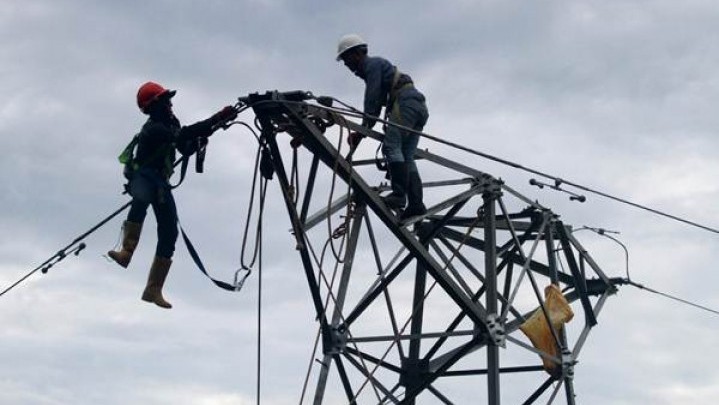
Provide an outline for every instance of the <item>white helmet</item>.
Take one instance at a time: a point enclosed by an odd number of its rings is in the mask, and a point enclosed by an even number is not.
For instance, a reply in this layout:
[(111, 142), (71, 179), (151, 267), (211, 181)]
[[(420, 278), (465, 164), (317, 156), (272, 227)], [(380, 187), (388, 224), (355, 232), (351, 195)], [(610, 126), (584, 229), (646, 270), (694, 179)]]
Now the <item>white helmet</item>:
[(339, 41), (337, 51), (337, 55), (336, 60), (339, 61), (341, 60), (341, 55), (347, 51), (354, 48), (361, 46), (367, 46), (367, 44), (359, 35), (355, 34), (347, 34), (342, 37)]

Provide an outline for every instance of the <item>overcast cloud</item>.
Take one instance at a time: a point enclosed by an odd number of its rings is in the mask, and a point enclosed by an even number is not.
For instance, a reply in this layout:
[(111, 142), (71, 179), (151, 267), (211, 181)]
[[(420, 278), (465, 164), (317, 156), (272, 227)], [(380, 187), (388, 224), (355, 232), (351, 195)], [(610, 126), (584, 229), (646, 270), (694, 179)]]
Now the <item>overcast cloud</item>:
[[(334, 96), (361, 107), (363, 84), (334, 59), (337, 39), (345, 33), (357, 32), (370, 43), (370, 53), (385, 56), (411, 75), (427, 97), (431, 114), (426, 133), (713, 227), (719, 226), (717, 164), (719, 116), (719, 5), (714, 1), (615, 0), (595, 1), (374, 1), (332, 2), (276, 0), (154, 0), (150, 1), (2, 0), (0, 7), (0, 182), (3, 186), (0, 217), (0, 285), (4, 289), (124, 203), (121, 169), (115, 158), (144, 121), (133, 100), (139, 85), (149, 79), (178, 90), (174, 112), (187, 125), (254, 91), (300, 89)], [(168, 312), (139, 301), (155, 245), (154, 218), (149, 214), (145, 232), (129, 270), (122, 270), (102, 256), (119, 241), (120, 217), (86, 239), (88, 249), (0, 297), (2, 328), (0, 334), (0, 403), (31, 405), (80, 404), (187, 404), (218, 405), (255, 403), (258, 273), (253, 273), (242, 292), (233, 294), (217, 289), (196, 270), (180, 241), (165, 291), (175, 308)], [(717, 316), (626, 285), (608, 301), (574, 371), (578, 404), (714, 404), (719, 396)], [(617, 237), (629, 247), (631, 278), (655, 289), (719, 309), (716, 235), (589, 194), (584, 204), (569, 201), (567, 195), (528, 186), (530, 174), (425, 141), (420, 146), (501, 178), (511, 186), (554, 210), (567, 224), (597, 226), (622, 232)], [(315, 317), (277, 182), (270, 182), (266, 209), (263, 287), (263, 404), (298, 404), (316, 330)], [(238, 265), (256, 146), (249, 132), (234, 127), (212, 137), (204, 175), (190, 175), (176, 195), (181, 220), (214, 273), (229, 281)], [(608, 275), (624, 277), (624, 252), (609, 240), (587, 232), (577, 234)], [(457, 403), (471, 403), (485, 395), (483, 383), (454, 386)], [(506, 380), (503, 386), (504, 403), (515, 404), (532, 392)], [(324, 172), (319, 185), (327, 188), (329, 176)], [(252, 122), (249, 111), (240, 118)], [(367, 178), (381, 179), (370, 170)]]

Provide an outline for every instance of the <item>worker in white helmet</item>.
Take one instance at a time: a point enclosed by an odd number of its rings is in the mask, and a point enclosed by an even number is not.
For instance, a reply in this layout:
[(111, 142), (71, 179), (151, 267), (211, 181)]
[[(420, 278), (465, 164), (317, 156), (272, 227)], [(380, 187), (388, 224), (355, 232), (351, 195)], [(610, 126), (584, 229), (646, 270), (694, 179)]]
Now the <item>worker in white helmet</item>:
[[(423, 94), (416, 89), (410, 76), (401, 72), (386, 59), (375, 56), (368, 56), (367, 43), (357, 34), (350, 34), (342, 37), (339, 41), (336, 60), (344, 62), (345, 66), (365, 82), (364, 109), (365, 116), (361, 125), (371, 129), (377, 121), (371, 117), (379, 117), (384, 105), (385, 116), (388, 121), (413, 130), (404, 130), (392, 125), (385, 125), (384, 130), (385, 134), (382, 150), (388, 163), (392, 192), (383, 199), (390, 209), (404, 209), (400, 217), (405, 218), (426, 213), (426, 209), (423, 201), (422, 182), (414, 159), (414, 155), (419, 141), (419, 135), (428, 119), (428, 111)], [(350, 145), (355, 147), (363, 137), (357, 133), (351, 133), (349, 139)]]

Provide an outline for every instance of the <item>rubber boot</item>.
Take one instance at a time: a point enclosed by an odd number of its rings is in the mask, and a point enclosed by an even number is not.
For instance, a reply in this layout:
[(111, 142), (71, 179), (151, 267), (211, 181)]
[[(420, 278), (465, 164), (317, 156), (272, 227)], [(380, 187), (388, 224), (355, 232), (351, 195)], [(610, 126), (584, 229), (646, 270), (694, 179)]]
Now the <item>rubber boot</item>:
[(427, 211), (423, 201), (423, 193), (422, 182), (419, 174), (416, 170), (409, 173), (409, 179), (407, 191), (408, 201), (407, 207), (402, 214), (402, 220), (413, 216), (424, 215)]
[(110, 251), (106, 254), (117, 263), (124, 268), (128, 266), (139, 241), (142, 227), (142, 224), (128, 221), (123, 222), (123, 239), (121, 245), (121, 250), (117, 251)]
[(407, 165), (403, 162), (389, 162), (389, 168), (392, 192), (383, 198), (384, 203), (391, 209), (401, 209), (405, 207), (406, 203), (406, 194), (408, 178)]
[(162, 294), (162, 289), (166, 278), (172, 263), (170, 258), (155, 256), (149, 274), (147, 284), (141, 298), (145, 301), (153, 303), (163, 308), (172, 308), (171, 304), (165, 300)]

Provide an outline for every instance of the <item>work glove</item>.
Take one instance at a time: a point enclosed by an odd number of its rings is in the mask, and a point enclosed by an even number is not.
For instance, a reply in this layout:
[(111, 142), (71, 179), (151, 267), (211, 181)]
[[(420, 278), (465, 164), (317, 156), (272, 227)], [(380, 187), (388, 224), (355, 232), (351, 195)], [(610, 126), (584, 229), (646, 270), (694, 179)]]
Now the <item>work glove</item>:
[(356, 132), (350, 132), (348, 136), (347, 141), (351, 148), (355, 148), (359, 145), (360, 141), (366, 136)]
[(218, 112), (214, 114), (211, 118), (212, 122), (216, 125), (219, 124), (223, 124), (236, 118), (238, 114), (237, 110), (232, 106), (226, 106)]

